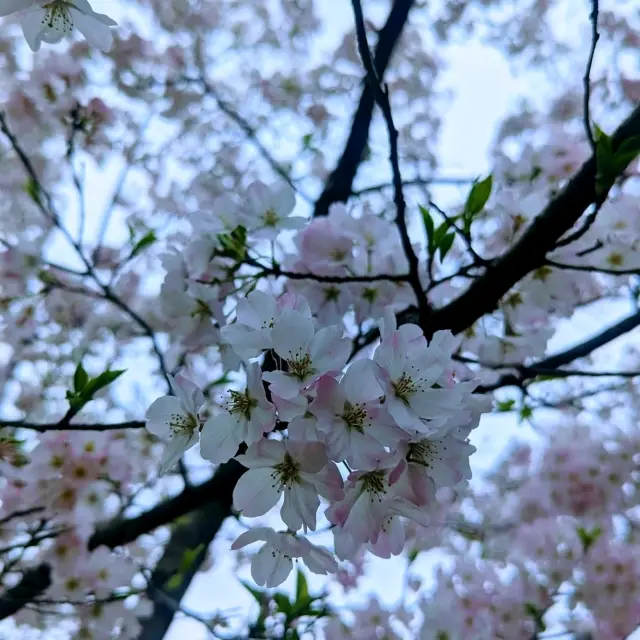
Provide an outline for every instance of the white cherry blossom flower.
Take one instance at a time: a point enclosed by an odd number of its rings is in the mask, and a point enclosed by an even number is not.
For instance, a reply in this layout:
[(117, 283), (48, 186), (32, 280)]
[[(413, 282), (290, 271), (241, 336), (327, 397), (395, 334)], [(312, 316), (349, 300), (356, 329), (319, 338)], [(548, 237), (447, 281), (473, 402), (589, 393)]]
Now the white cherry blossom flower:
[(256, 290), (251, 293), (245, 298), (239, 300), (236, 309), (236, 322), (223, 328), (222, 335), (240, 357), (246, 359), (254, 358), (260, 355), (262, 351), (272, 347), (271, 331), (278, 317), (288, 310), (296, 310), (304, 316), (311, 319), (311, 312), (304, 298), (291, 294), (286, 294), (277, 299), (272, 295)]
[(284, 503), (281, 510), (281, 518), (291, 530), (296, 531), (302, 527), (316, 530), (316, 513), (320, 503), (318, 492), (328, 498), (340, 498), (342, 481), (337, 467), (327, 459), (324, 444), (317, 442), (306, 443), (289, 441), (262, 440), (256, 444), (250, 446), (245, 455), (236, 456), (237, 461), (250, 469), (240, 479), (233, 492), (234, 506), (247, 517), (257, 517), (265, 514), (278, 502), (280, 495), (284, 492)]
[(95, 13), (87, 0), (1, 0), (0, 5), (0, 17), (24, 10), (21, 20), (21, 24), (25, 38), (30, 48), (35, 52), (39, 50), (42, 42), (54, 44), (70, 36), (75, 28), (83, 34), (91, 46), (106, 52), (111, 49), (113, 42), (113, 35), (110, 28), (118, 24), (106, 15)]
[(247, 366), (247, 386), (244, 392), (231, 390), (229, 399), (225, 403), (221, 412), (207, 420), (203, 427), (200, 438), (201, 456), (215, 463), (225, 463), (236, 454), (239, 446), (243, 442), (250, 445), (262, 439), (264, 434), (273, 430), (276, 420), (274, 405), (267, 400), (262, 382), (260, 365), (252, 363)]
[(408, 437), (398, 428), (379, 402), (383, 392), (375, 377), (373, 364), (370, 360), (362, 359), (353, 363), (339, 382), (329, 376), (324, 376), (318, 381), (316, 398), (309, 408), (310, 412), (315, 415), (318, 421), (318, 429), (325, 434), (329, 456), (336, 461), (347, 460), (350, 466), (360, 469), (375, 469), (377, 462), (387, 455), (383, 445), (395, 447), (402, 437)]
[(280, 231), (288, 229), (298, 229), (304, 226), (307, 222), (305, 218), (298, 216), (289, 216), (296, 204), (295, 192), (287, 183), (280, 183), (268, 186), (258, 180), (250, 184), (246, 193), (246, 223), (252, 237), (260, 237), (270, 239), (274, 239)]
[(204, 396), (201, 390), (193, 383), (178, 373), (175, 377), (169, 376), (173, 396), (163, 396), (154, 401), (147, 411), (146, 416), (148, 430), (159, 438), (168, 442), (161, 465), (160, 473), (165, 473), (179, 460), (181, 456), (197, 442), (199, 437), (200, 422), (198, 413), (204, 402)]
[(251, 564), (251, 573), (254, 580), (259, 586), (276, 587), (286, 580), (293, 567), (293, 558), (300, 558), (313, 573), (324, 575), (338, 571), (337, 562), (331, 553), (325, 549), (314, 545), (305, 538), (298, 537), (292, 532), (279, 532), (267, 527), (257, 527), (241, 534), (232, 545), (232, 550), (237, 550), (255, 542), (264, 541), (265, 543), (253, 557)]
[(273, 347), (277, 354), (286, 361), (287, 371), (264, 372), (263, 379), (271, 384), (271, 391), (285, 400), (296, 397), (300, 391), (315, 382), (321, 375), (331, 372), (338, 373), (346, 363), (350, 352), (349, 340), (343, 337), (343, 331), (339, 326), (324, 327), (316, 333), (312, 319), (296, 311), (289, 311), (278, 319), (271, 331), (271, 336)]

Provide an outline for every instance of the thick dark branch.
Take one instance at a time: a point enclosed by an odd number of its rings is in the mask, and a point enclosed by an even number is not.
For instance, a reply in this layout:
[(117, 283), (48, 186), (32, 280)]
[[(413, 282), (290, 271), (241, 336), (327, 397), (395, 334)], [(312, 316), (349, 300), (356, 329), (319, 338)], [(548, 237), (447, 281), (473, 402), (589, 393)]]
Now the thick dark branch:
[[(462, 332), (483, 316), (494, 311), (502, 297), (518, 282), (530, 272), (544, 263), (546, 254), (553, 249), (558, 239), (572, 227), (592, 203), (598, 204), (606, 199), (608, 191), (597, 196), (595, 188), (596, 176), (596, 160), (593, 155), (560, 192), (554, 197), (517, 242), (480, 277), (474, 280), (468, 289), (455, 300), (432, 314), (429, 321), (423, 328), (428, 336), (438, 329), (449, 329), (456, 333)], [(640, 135), (640, 104), (619, 127), (611, 138), (614, 153), (624, 141)]]
[(32, 601), (38, 596), (48, 589), (51, 584), (51, 572), (50, 567), (46, 564), (42, 564), (34, 568), (25, 571), (20, 582), (0, 596), (0, 620), (5, 619), (15, 614), (27, 603)]
[[(176, 604), (180, 602), (193, 578), (205, 560), (208, 548), (226, 519), (230, 515), (231, 505), (231, 493), (228, 501), (216, 500), (195, 511), (186, 521), (181, 523), (174, 529), (161, 558), (152, 573), (148, 588), (149, 595), (155, 603), (153, 615), (147, 619), (141, 621), (142, 630), (138, 640), (163, 640), (176, 612)], [(194, 550), (199, 550), (186, 572), (181, 572), (185, 550)]]
[(106, 546), (112, 548), (135, 541), (141, 535), (150, 532), (177, 519), (206, 504), (218, 504), (221, 509), (225, 509), (227, 516), (231, 514), (232, 495), (235, 485), (246, 469), (237, 462), (233, 459), (218, 468), (211, 479), (197, 486), (185, 488), (183, 492), (173, 498), (159, 504), (135, 518), (114, 520), (96, 530), (89, 540), (88, 545), (90, 551), (100, 546)]
[(594, 375), (632, 377), (638, 374), (634, 372), (610, 372), (600, 373), (594, 372), (562, 371), (560, 368), (576, 360), (587, 356), (597, 349), (609, 343), (632, 330), (640, 325), (640, 310), (604, 330), (593, 337), (571, 348), (541, 360), (529, 366), (509, 367), (509, 365), (502, 365), (506, 368), (516, 368), (518, 372), (505, 374), (493, 384), (479, 387), (477, 391), (481, 393), (486, 393), (507, 386), (521, 386), (525, 380), (541, 375), (556, 375), (566, 377), (573, 375)]
[(50, 431), (106, 431), (124, 429), (136, 429), (143, 428), (146, 423), (142, 421), (130, 421), (108, 424), (100, 424), (78, 423), (77, 424), (45, 423), (40, 424), (21, 421), (0, 421), (0, 428), (7, 428), (7, 427), (28, 429), (43, 433)]
[[(334, 170), (328, 178), (323, 191), (315, 205), (314, 216), (327, 215), (330, 206), (337, 202), (346, 202), (352, 193), (352, 187), (358, 168), (361, 163), (368, 140), (375, 101), (372, 87), (365, 82), (357, 110), (353, 118), (351, 130), (342, 154)], [(374, 65), (378, 77), (382, 79), (396, 45), (402, 33), (415, 0), (395, 0), (385, 25), (380, 32), (374, 55)]]

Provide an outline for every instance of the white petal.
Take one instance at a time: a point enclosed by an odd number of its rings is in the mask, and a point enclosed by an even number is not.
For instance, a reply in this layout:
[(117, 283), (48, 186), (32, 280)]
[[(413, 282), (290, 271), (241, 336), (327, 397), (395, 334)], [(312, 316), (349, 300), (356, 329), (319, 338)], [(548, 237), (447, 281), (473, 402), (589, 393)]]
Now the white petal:
[(160, 438), (165, 439), (171, 435), (172, 431), (170, 424), (172, 416), (177, 415), (184, 416), (184, 410), (181, 403), (177, 398), (170, 396), (164, 396), (155, 400), (148, 409), (146, 413), (147, 429), (153, 434)]
[(279, 585), (286, 580), (292, 569), (293, 563), (291, 559), (284, 556), (279, 550), (274, 549), (270, 544), (265, 544), (252, 559), (251, 569), (251, 573), (256, 583), (261, 586), (274, 587)]
[(235, 456), (243, 439), (243, 428), (228, 412), (224, 412), (216, 416), (209, 418), (203, 426), (200, 437), (200, 448), (201, 456), (206, 459), (218, 464), (226, 462), (234, 456)]
[(252, 529), (242, 533), (238, 537), (231, 546), (231, 550), (236, 550), (258, 541), (266, 541), (270, 539), (273, 530), (267, 527), (256, 527)]
[(83, 34), (90, 45), (99, 49), (104, 52), (109, 52), (113, 44), (113, 34), (110, 27), (94, 15), (88, 15), (74, 9), (70, 9), (72, 14), (75, 27)]
[(21, 11), (30, 8), (33, 4), (33, 0), (0, 0), (0, 17), (3, 17), (19, 11)]
[(267, 468), (249, 470), (240, 479), (233, 490), (233, 500), (235, 508), (248, 517), (255, 517), (263, 515), (276, 505), (279, 499), (281, 486), (272, 476), (272, 470)]
[(161, 464), (160, 473), (162, 475), (171, 469), (188, 449), (195, 445), (198, 436), (195, 433), (195, 437), (181, 434), (177, 434), (170, 440), (165, 449), (163, 460)]
[(280, 356), (286, 359), (291, 359), (297, 356), (302, 356), (307, 353), (308, 347), (314, 335), (314, 329), (312, 320), (295, 311), (288, 311), (277, 320), (271, 332), (273, 347)]
[(30, 11), (23, 16), (21, 20), (21, 24), (24, 36), (30, 48), (35, 52), (39, 51), (42, 41), (42, 21), (45, 15), (45, 11), (39, 8)]

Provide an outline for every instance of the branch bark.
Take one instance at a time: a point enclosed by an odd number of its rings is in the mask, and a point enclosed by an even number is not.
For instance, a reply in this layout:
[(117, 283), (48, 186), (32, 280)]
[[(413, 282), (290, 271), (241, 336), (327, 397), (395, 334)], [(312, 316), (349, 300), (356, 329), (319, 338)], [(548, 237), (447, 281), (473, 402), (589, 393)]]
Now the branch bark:
[[(484, 315), (494, 311), (502, 297), (520, 280), (544, 262), (546, 254), (553, 249), (558, 240), (571, 229), (591, 204), (599, 204), (606, 199), (608, 192), (597, 195), (595, 188), (597, 167), (596, 158), (592, 155), (565, 187), (554, 197), (513, 247), (487, 269), (483, 275), (475, 280), (464, 293), (447, 305), (435, 311), (422, 328), (428, 336), (440, 329), (448, 329), (459, 334)], [(612, 146), (614, 153), (624, 141), (640, 135), (640, 105), (638, 105), (612, 136)]]
[[(375, 96), (371, 86), (365, 80), (358, 107), (353, 117), (350, 133), (339, 161), (327, 180), (323, 191), (317, 201), (314, 210), (314, 217), (327, 215), (330, 206), (337, 202), (346, 202), (352, 193), (352, 186), (366, 147), (375, 103)], [(395, 0), (384, 27), (380, 30), (373, 60), (377, 76), (382, 79), (387, 68), (396, 45), (402, 33), (415, 0)]]
[(36, 567), (26, 570), (20, 582), (0, 596), (0, 620), (5, 619), (15, 614), (27, 603), (32, 601), (38, 596), (42, 594), (51, 584), (51, 571), (49, 566), (43, 563)]

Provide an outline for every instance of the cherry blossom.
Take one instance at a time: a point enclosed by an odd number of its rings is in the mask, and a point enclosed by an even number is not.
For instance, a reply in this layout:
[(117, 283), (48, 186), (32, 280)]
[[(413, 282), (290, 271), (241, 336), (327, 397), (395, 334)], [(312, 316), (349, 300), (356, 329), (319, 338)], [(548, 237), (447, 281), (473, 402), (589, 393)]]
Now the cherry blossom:
[(251, 565), (251, 574), (257, 584), (269, 587), (276, 587), (286, 580), (292, 569), (294, 559), (301, 558), (311, 572), (322, 575), (336, 572), (338, 568), (336, 561), (328, 551), (309, 542), (306, 538), (302, 538), (289, 531), (279, 532), (267, 527), (256, 527), (240, 535), (232, 545), (232, 549), (238, 549), (259, 541), (266, 542), (252, 558)]
[(5, 16), (15, 12), (24, 11), (21, 22), (25, 38), (31, 49), (35, 52), (39, 51), (42, 42), (54, 44), (71, 35), (75, 26), (85, 37), (90, 45), (107, 52), (111, 49), (113, 42), (113, 36), (110, 28), (118, 24), (106, 15), (95, 13), (87, 0), (17, 0), (5, 0), (0, 8), (0, 16)]
[(343, 336), (343, 330), (339, 327), (324, 327), (316, 332), (311, 318), (297, 311), (289, 311), (277, 319), (270, 333), (274, 350), (286, 363), (287, 370), (267, 372), (263, 373), (263, 379), (270, 384), (273, 393), (284, 399), (295, 398), (301, 390), (310, 385), (322, 375), (331, 372), (338, 373), (346, 362), (349, 355), (349, 340)]
[(167, 471), (179, 460), (183, 453), (195, 445), (199, 438), (200, 424), (199, 411), (204, 403), (204, 397), (202, 392), (197, 386), (179, 373), (175, 378), (170, 377), (171, 389), (174, 395), (160, 397), (147, 409), (147, 429), (154, 435), (163, 440), (168, 441), (161, 466), (161, 474)]
[(229, 391), (230, 396), (223, 404), (222, 411), (208, 419), (203, 426), (200, 438), (200, 449), (203, 457), (217, 463), (225, 462), (235, 455), (239, 446), (243, 442), (249, 445), (259, 442), (265, 434), (273, 430), (277, 421), (273, 404), (267, 400), (262, 382), (260, 365), (252, 363), (247, 366), (247, 386), (244, 392), (233, 390)]
[(236, 485), (233, 496), (235, 507), (248, 517), (255, 517), (265, 514), (278, 502), (280, 495), (284, 492), (284, 501), (281, 511), (282, 519), (292, 531), (297, 531), (302, 527), (316, 530), (316, 513), (320, 503), (319, 494), (331, 499), (342, 496), (342, 480), (336, 467), (328, 460), (323, 444), (315, 442), (306, 443), (288, 440), (284, 442), (271, 440), (262, 440), (248, 448), (247, 453), (236, 457), (239, 462), (249, 468)]

